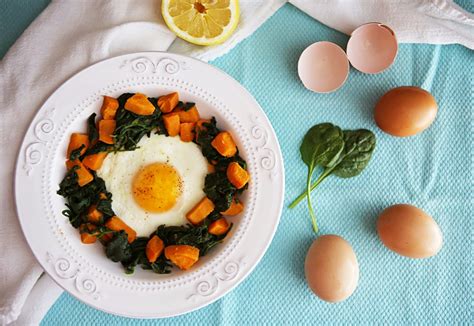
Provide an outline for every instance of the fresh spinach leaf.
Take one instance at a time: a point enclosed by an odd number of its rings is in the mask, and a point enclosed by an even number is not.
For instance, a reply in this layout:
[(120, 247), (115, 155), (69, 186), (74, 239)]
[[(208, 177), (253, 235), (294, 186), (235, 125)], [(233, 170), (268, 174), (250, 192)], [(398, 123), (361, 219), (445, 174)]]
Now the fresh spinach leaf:
[(370, 160), (376, 144), (376, 140), (375, 136), (371, 131), (364, 129), (357, 130), (344, 130), (344, 137), (345, 145), (339, 161), (333, 169), (332, 174), (344, 178), (350, 178), (359, 175), (365, 168), (368, 164)]
[(311, 218), (314, 231), (317, 233), (318, 229), (317, 223), (311, 201), (310, 191), (312, 176), (317, 165), (327, 166), (331, 166), (336, 163), (344, 147), (344, 140), (342, 131), (340, 128), (329, 123), (324, 123), (313, 126), (306, 134), (300, 147), (301, 158), (308, 167), (306, 186), (306, 194), (308, 203), (308, 207)]

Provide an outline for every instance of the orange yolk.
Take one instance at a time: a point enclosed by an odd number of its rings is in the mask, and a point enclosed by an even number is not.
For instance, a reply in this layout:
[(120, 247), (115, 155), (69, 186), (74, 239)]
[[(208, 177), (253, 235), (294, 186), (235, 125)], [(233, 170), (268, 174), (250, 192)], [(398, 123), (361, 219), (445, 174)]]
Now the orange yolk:
[(171, 165), (160, 163), (154, 163), (144, 167), (138, 172), (134, 178), (132, 186), (132, 190), (134, 198), (138, 205), (146, 211), (156, 213), (168, 211), (170, 209), (174, 206), (181, 193), (181, 179), (177, 171)]

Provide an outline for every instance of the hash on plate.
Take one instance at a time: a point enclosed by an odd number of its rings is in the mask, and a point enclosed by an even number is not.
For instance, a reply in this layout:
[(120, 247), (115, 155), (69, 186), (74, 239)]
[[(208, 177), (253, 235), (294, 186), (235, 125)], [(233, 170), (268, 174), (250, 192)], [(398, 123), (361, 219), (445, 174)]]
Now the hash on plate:
[(70, 137), (66, 160), (67, 173), (59, 186), (58, 194), (65, 198), (67, 208), (63, 212), (73, 226), (79, 230), (81, 242), (85, 244), (102, 243), (108, 258), (123, 265), (127, 273), (132, 273), (137, 265), (157, 273), (170, 273), (174, 265), (183, 270), (188, 270), (211, 249), (223, 241), (232, 228), (231, 219), (244, 211), (244, 203), (238, 198), (247, 189), (250, 178), (245, 160), (240, 157), (238, 149), (231, 133), (218, 129), (216, 119), (202, 119), (194, 102), (180, 102), (178, 92), (158, 97), (149, 97), (140, 93), (125, 93), (116, 98), (104, 96), (99, 120), (95, 112), (87, 119), (87, 133), (73, 133)]

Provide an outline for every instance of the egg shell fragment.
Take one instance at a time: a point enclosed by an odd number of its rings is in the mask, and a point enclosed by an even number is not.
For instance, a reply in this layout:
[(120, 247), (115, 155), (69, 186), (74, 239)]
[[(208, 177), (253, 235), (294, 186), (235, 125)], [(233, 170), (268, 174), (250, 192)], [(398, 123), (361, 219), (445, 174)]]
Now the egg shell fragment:
[(443, 242), (443, 238), (441, 230), (435, 220), (422, 210), (414, 206), (406, 204), (398, 204), (386, 208), (380, 215), (377, 222), (377, 231), (380, 238), (384, 245), (391, 250), (403, 256), (414, 258), (425, 258), (434, 256), (441, 250)]
[(359, 278), (359, 268), (357, 258), (350, 244), (340, 236), (334, 235), (323, 235), (316, 239), (310, 247), (306, 256), (305, 265), (305, 274), (307, 282), (312, 291), (321, 299), (330, 302), (339, 302), (348, 298), (355, 290), (357, 286)]

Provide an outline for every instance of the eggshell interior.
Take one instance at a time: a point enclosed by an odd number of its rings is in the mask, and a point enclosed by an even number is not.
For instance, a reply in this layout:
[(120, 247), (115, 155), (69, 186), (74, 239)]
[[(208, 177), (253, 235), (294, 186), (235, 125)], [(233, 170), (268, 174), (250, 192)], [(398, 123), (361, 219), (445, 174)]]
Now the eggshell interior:
[(322, 93), (326, 93), (334, 91), (343, 85), (349, 73), (349, 63), (346, 55), (342, 48), (331, 42), (324, 41), (315, 43), (306, 48), (301, 55), (298, 62), (298, 74), (305, 87), (315, 92)]
[(353, 67), (362, 72), (373, 74), (381, 72), (388, 68), (394, 61), (396, 57), (398, 49), (398, 45), (396, 37), (393, 31), (385, 25), (378, 23), (369, 23), (359, 27), (352, 33), (347, 45), (347, 56)]

